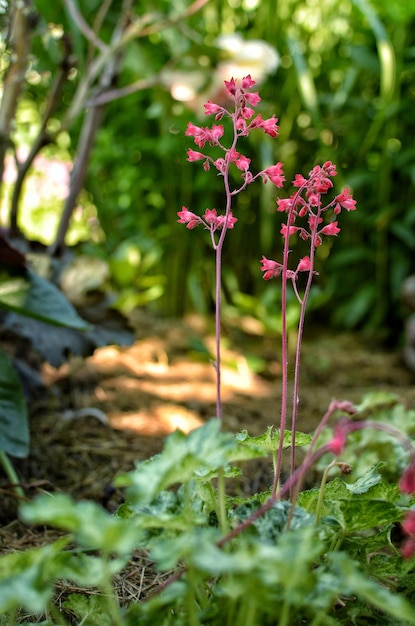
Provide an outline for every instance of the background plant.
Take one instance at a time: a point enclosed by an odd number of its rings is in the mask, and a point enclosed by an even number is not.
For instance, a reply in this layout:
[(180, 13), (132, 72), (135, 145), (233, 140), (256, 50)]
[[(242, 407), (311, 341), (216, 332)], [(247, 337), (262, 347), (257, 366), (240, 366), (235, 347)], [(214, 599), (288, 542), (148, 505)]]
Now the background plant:
[[(264, 76), (262, 110), (266, 118), (272, 111), (285, 111), (278, 149), (264, 137), (252, 138), (251, 153), (258, 170), (281, 160), (290, 179), (301, 167), (308, 171), (315, 162), (336, 161), (364, 210), (352, 217), (351, 227), (318, 270), (321, 276), (311, 295), (310, 306), (324, 308), (325, 319), (342, 326), (375, 328), (396, 341), (396, 332), (403, 315), (399, 295), (402, 279), (413, 271), (413, 148), (407, 138), (412, 136), (413, 30), (414, 9), (410, 3), (360, 2), (329, 0), (318, 4), (297, 0), (286, 3), (229, 3), (212, 0), (188, 18), (186, 34), (181, 27), (167, 28), (129, 42), (119, 68), (119, 88), (124, 98), (108, 102), (80, 199), (84, 220), (73, 219), (70, 242), (93, 235), (100, 244), (91, 251), (107, 259), (121, 242), (134, 233), (159, 245), (162, 253), (152, 272), (158, 297), (152, 305), (154, 311), (177, 315), (188, 309), (209, 312), (213, 302), (205, 247), (193, 247), (190, 238), (184, 238), (179, 251), (175, 243), (173, 211), (181, 201), (201, 215), (206, 205), (217, 206), (221, 190), (197, 172), (190, 173), (180, 157), (180, 148), (187, 149), (181, 134), (186, 125), (192, 101), (173, 98), (175, 83), (190, 86), (198, 100), (211, 91), (210, 78), (219, 79), (219, 69), (226, 63), (247, 69), (235, 39), (232, 47), (221, 47), (216, 37), (236, 33), (247, 41), (261, 40), (279, 51), (279, 68)], [(20, 138), (29, 129), (42, 124), (36, 111), (44, 108), (60, 54), (58, 33), (62, 30), (71, 41), (77, 69), (71, 73), (49, 126), (57, 128), (87, 70), (88, 50), (92, 45), (70, 13), (65, 13), (60, 5), (37, 1), (35, 6), (42, 17), (33, 36), (32, 63), (22, 90), (16, 128)], [(239, 311), (258, 320), (263, 310), (269, 311), (267, 291), (245, 252), (259, 248), (268, 256), (279, 236), (274, 230), (267, 189), (252, 187), (240, 199), (246, 215), (226, 253), (230, 261), (224, 283), (229, 315)], [(73, 160), (81, 126), (79, 117), (67, 131), (58, 133), (58, 149), (53, 158)], [(173, 18), (185, 6), (161, 2), (154, 6), (131, 4), (134, 15)], [(107, 43), (119, 14), (114, 4), (101, 24), (100, 36)], [(82, 17), (93, 31), (97, 5), (91, 0), (83, 4)], [(3, 225), (8, 223), (10, 204), (6, 203), (2, 213)], [(44, 234), (49, 244), (56, 235), (56, 225)], [(136, 132), (131, 133), (131, 110), (138, 111), (134, 121)], [(133, 84), (154, 85), (134, 92)], [(98, 218), (101, 229), (91, 231)], [(19, 227), (30, 223), (26, 214)], [(63, 206), (55, 203), (58, 216)]]

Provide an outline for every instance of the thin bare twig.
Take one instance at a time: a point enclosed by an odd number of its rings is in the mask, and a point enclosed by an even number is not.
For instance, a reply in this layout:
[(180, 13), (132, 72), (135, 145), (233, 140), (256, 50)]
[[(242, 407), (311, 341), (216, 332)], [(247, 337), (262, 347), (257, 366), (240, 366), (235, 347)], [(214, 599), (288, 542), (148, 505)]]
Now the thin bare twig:
[(96, 32), (90, 28), (90, 27), (83, 17), (76, 4), (71, 0), (64, 0), (64, 3), (70, 15), (78, 28), (90, 43), (91, 43), (102, 52), (107, 52), (108, 47), (98, 36)]
[(72, 66), (71, 61), (72, 50), (70, 44), (69, 38), (65, 37), (62, 41), (64, 48), (64, 53), (59, 70), (56, 76), (49, 95), (43, 115), (40, 128), (27, 157), (22, 163), (18, 163), (17, 168), (17, 175), (12, 194), (10, 212), (10, 235), (13, 237), (19, 235), (18, 220), (18, 210), (23, 184), (26, 176), (36, 156), (44, 146), (54, 141), (53, 137), (47, 132), (47, 124), (58, 104), (64, 83)]
[(26, 0), (21, 3), (14, 3), (10, 6), (13, 13), (11, 18), (10, 37), (10, 63), (4, 79), (2, 99), (0, 106), (0, 187), (2, 183), (5, 166), (6, 153), (12, 143), (11, 134), (13, 121), (15, 117), (20, 94), (23, 88), (27, 66), (29, 61), (32, 21), (31, 21), (34, 11), (31, 0)]

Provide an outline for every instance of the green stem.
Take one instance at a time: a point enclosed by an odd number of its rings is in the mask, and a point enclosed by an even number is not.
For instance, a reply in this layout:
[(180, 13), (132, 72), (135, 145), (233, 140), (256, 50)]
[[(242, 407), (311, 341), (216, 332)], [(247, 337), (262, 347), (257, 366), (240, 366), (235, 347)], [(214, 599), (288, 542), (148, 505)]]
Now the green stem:
[(219, 468), (218, 475), (218, 506), (219, 522), (222, 533), (225, 534), (228, 532), (228, 525), (226, 509), (225, 484), (224, 472), (223, 468)]
[(310, 624), (310, 626), (319, 626), (322, 622), (326, 616), (326, 613), (321, 611), (319, 613), (315, 615), (315, 616)]
[(7, 454), (2, 450), (0, 450), (0, 463), (3, 468), (5, 473), (9, 480), (10, 484), (11, 484), (16, 495), (20, 499), (24, 499), (25, 495), (24, 491), (20, 485), (18, 476)]
[(195, 578), (196, 574), (190, 565), (188, 568), (188, 581), (186, 597), (186, 602), (188, 621), (189, 626), (198, 626), (200, 624), (196, 609), (196, 601), (195, 597), (196, 593), (195, 586)]
[(289, 626), (290, 607), (287, 601), (285, 600), (282, 606), (282, 608), (278, 621), (278, 626)]
[(329, 472), (331, 468), (335, 466), (337, 461), (335, 460), (329, 464), (324, 471), (322, 476), (317, 504), (315, 515), (316, 519), (316, 523), (318, 522), (320, 517), (322, 505), (323, 504), (324, 492), (328, 477)]

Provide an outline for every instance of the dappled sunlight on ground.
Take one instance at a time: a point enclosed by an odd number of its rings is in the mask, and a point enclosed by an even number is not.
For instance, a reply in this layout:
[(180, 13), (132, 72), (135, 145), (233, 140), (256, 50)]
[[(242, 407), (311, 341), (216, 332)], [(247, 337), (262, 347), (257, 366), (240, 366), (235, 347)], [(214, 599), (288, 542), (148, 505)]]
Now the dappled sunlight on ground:
[[(133, 346), (126, 348), (107, 347), (97, 350), (85, 365), (85, 376), (92, 368), (100, 380), (94, 391), (100, 408), (107, 415), (109, 424), (116, 429), (129, 429), (144, 435), (163, 436), (177, 429), (187, 432), (203, 424), (203, 416), (215, 415), (216, 391), (215, 365), (208, 359), (200, 363), (190, 357), (175, 356), (174, 351), (161, 344), (159, 338), (149, 338), (135, 342)], [(224, 403), (236, 401), (237, 396), (264, 398), (271, 396), (273, 385), (251, 372), (242, 354), (224, 350), (224, 358), (232, 359), (232, 366), (222, 365), (222, 399)], [(82, 368), (76, 373), (82, 380)]]
[[(30, 407), (31, 449), (29, 458), (15, 460), (17, 470), (30, 496), (40, 489), (67, 491), (78, 499), (89, 498), (107, 503), (107, 492), (117, 474), (133, 469), (138, 461), (146, 459), (161, 451), (165, 436), (176, 429), (187, 433), (216, 415), (216, 390), (213, 357), (214, 336), (199, 319), (161, 320), (140, 317), (135, 325), (136, 341), (129, 347), (103, 347), (88, 359), (74, 358), (57, 370), (45, 364), (43, 374), (51, 392)], [(409, 406), (415, 407), (415, 376), (404, 368), (399, 351), (389, 352), (352, 334), (335, 335), (324, 332), (315, 332), (305, 340), (303, 348), (298, 425), (299, 430), (309, 432), (317, 425), (332, 399), (360, 402), (365, 393), (380, 390), (393, 392)], [(278, 353), (278, 338), (255, 336), (244, 333), (235, 325), (224, 332), (222, 381), (223, 403), (223, 430), (233, 433), (246, 429), (251, 436), (262, 435), (270, 425), (279, 426), (281, 402), (281, 371)], [(15, 518), (17, 501), (5, 496), (0, 517), (6, 520)], [(267, 481), (268, 466), (253, 468), (247, 480)], [(261, 366), (255, 373), (250, 369), (251, 357), (256, 357)], [(8, 494), (7, 479), (0, 486)], [(293, 372), (290, 358), (290, 380)]]

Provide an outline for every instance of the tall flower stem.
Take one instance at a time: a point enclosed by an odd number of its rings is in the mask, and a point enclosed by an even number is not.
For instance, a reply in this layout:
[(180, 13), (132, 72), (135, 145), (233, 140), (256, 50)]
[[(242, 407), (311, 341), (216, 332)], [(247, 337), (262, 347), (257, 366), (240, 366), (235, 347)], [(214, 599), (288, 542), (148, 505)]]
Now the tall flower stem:
[(228, 227), (228, 219), (232, 205), (232, 194), (229, 181), (229, 171), (231, 162), (230, 157), (237, 143), (238, 136), (234, 116), (233, 119), (233, 139), (231, 147), (226, 153), (223, 175), (226, 202), (224, 223), (217, 243), (212, 242), (215, 250), (215, 354), (216, 360), (215, 364), (216, 382), (216, 418), (222, 420), (222, 403), (221, 380), (221, 338), (222, 334), (221, 330), (222, 308), (222, 259), (223, 247)]
[[(316, 242), (318, 223), (318, 219), (314, 223), (311, 234), (310, 255), (310, 269), (308, 275), (306, 284), (302, 298), (301, 298), (296, 290), (297, 297), (301, 305), (300, 316), (298, 326), (296, 349), (294, 372), (293, 393), (293, 400), (291, 426), (292, 438), (290, 461), (290, 468), (292, 473), (295, 469), (295, 457), (296, 453), (295, 438), (297, 427), (297, 422), (299, 399), (300, 365), (301, 363), (301, 352), (304, 328), (306, 309), (313, 279), (314, 266)], [(317, 218), (320, 217), (320, 208), (317, 213)]]
[[(277, 492), (280, 477), (284, 442), (284, 434), (286, 426), (288, 393), (288, 344), (287, 321), (287, 276), (289, 251), (288, 242), (288, 237), (286, 237), (284, 243), (282, 276), (281, 299), (281, 349), (282, 371), (282, 380), (281, 387), (282, 391), (280, 421), (280, 437), (273, 483), (272, 496), (275, 497)], [(289, 225), (295, 204), (293, 203), (288, 216), (287, 222)]]
[[(288, 233), (284, 240), (283, 259), (281, 277), (282, 281), (281, 288), (281, 347), (282, 369), (282, 381), (281, 386), (282, 390), (280, 422), (280, 437), (272, 493), (274, 496), (277, 491), (280, 478), (284, 441), (284, 435), (287, 419), (288, 389), (288, 340), (287, 317), (287, 287), (289, 255), (289, 238)], [(297, 344), (294, 388), (293, 395), (293, 408), (291, 429), (292, 433), (292, 450), (295, 450), (295, 434), (298, 398), (299, 376), (301, 341), (303, 329), (306, 304), (306, 300), (303, 299), (302, 303)], [(287, 222), (287, 228), (291, 225), (298, 200), (306, 184), (304, 184), (298, 190), (294, 196), (288, 213)], [(313, 273), (311, 268), (307, 284), (309, 293), (311, 285)]]

